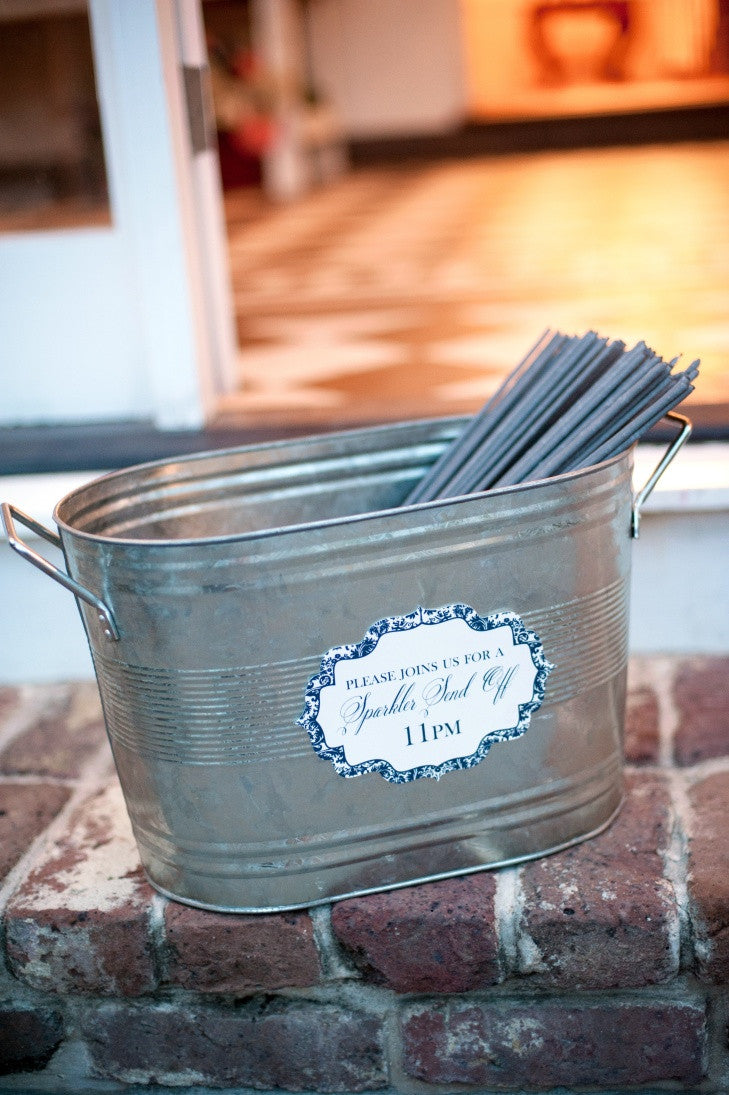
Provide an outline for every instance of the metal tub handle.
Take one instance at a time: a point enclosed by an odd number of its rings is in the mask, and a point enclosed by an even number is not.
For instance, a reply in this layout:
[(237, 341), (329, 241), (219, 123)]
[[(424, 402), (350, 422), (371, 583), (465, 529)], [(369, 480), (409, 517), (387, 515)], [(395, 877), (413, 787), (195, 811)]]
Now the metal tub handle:
[(62, 542), (57, 534), (9, 503), (0, 503), (0, 512), (10, 547), (33, 565), (90, 605), (97, 611), (100, 621), (104, 624), (106, 637), (117, 641), (120, 635), (111, 610), (96, 596), (79, 583), (27, 545), (16, 532), (15, 521), (19, 522), (58, 548), (62, 548)]
[(631, 519), (631, 534), (632, 538), (638, 539), (641, 512), (641, 508), (660, 478), (679, 450), (688, 439), (692, 431), (692, 425), (689, 419), (673, 411), (668, 411), (664, 417), (671, 420), (681, 426), (679, 434), (671, 443), (646, 483), (643, 488), (634, 495)]

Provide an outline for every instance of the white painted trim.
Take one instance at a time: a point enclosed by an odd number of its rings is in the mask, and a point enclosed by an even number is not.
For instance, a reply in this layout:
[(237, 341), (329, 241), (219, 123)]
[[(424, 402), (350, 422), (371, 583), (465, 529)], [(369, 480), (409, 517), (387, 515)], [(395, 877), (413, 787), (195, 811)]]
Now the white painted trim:
[[(189, 180), (187, 234), (188, 246), (194, 253), (195, 296), (201, 307), (207, 346), (199, 364), (202, 387), (206, 405), (210, 410), (219, 397), (234, 390), (238, 384), (237, 369), (238, 347), (219, 159), (216, 146), (192, 154), (186, 120), (178, 118), (179, 136), (177, 147), (181, 161), (180, 174)], [(173, 7), (179, 64), (208, 69), (208, 55), (200, 0), (177, 0)], [(179, 66), (176, 103), (184, 113), (186, 106), (180, 101)]]
[(107, 101), (104, 121), (109, 128), (108, 147), (119, 159), (115, 199), (121, 227), (127, 234), (131, 276), (138, 290), (146, 373), (150, 389), (151, 411), (158, 426), (195, 428), (203, 424), (206, 409), (197, 366), (203, 347), (193, 285), (180, 151), (181, 103), (178, 66), (170, 60), (176, 49), (170, 1), (118, 3), (113, 0), (89, 0), (96, 56), (104, 60), (97, 66)]
[[(645, 512), (660, 513), (697, 513), (715, 510), (729, 510), (729, 443), (693, 443), (681, 450), (663, 474), (654, 491), (645, 504)], [(637, 447), (634, 463), (634, 482), (639, 485), (645, 483), (665, 452), (665, 446), (644, 444)]]

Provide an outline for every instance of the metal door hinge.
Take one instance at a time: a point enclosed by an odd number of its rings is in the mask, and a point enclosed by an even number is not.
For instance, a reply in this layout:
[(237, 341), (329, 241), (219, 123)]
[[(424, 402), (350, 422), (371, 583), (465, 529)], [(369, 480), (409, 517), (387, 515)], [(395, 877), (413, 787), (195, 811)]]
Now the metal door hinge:
[(191, 143), (193, 155), (215, 148), (216, 136), (209, 65), (196, 66), (182, 65), (182, 71)]

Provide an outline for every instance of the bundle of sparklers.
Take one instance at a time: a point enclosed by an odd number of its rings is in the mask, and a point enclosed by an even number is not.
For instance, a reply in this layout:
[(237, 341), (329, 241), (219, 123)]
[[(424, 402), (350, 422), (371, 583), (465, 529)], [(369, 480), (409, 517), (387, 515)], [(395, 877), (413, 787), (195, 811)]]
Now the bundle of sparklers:
[(625, 451), (692, 391), (700, 367), (697, 359), (684, 372), (673, 372), (679, 358), (667, 363), (642, 342), (629, 351), (621, 340), (609, 341), (592, 332), (580, 337), (547, 331), (460, 435), (442, 454), (406, 499), (407, 504), (459, 496), (496, 487), (510, 486), (590, 466)]

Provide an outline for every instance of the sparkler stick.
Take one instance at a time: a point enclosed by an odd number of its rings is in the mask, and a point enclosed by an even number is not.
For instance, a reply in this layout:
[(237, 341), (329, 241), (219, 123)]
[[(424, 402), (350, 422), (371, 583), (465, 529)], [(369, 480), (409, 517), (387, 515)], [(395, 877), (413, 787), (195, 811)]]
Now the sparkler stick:
[(622, 341), (609, 342), (592, 331), (581, 337), (546, 331), (456, 440), (445, 451), (407, 497), (405, 505), (463, 495), (497, 486), (506, 486), (582, 468), (623, 452), (690, 393), (700, 368), (697, 359), (682, 373), (672, 373), (678, 358), (667, 363), (642, 342), (628, 351)]

